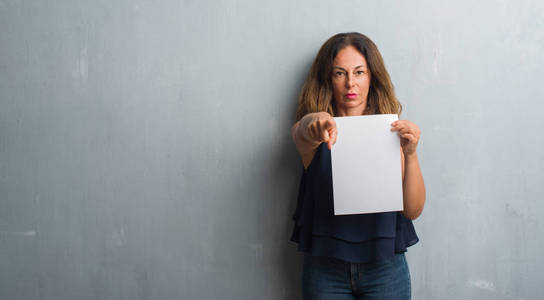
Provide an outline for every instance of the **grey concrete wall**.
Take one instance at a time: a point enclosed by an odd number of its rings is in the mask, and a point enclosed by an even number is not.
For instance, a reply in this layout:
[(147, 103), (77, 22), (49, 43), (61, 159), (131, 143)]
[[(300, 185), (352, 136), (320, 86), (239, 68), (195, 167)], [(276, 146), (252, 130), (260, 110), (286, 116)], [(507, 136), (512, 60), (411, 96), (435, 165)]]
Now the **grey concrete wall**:
[(301, 165), (289, 137), (298, 91), (319, 46), (334, 32), (359, 31), (371, 37), (381, 50), (405, 110), (401, 117), (418, 123), (422, 130), (419, 154), (428, 192), (425, 212), (415, 223), (421, 242), (407, 252), (412, 275), (414, 299), (538, 299), (544, 292), (541, 273), (544, 224), (541, 217), (544, 206), (540, 192), (544, 177), (544, 143), (541, 125), (544, 95), (544, 4), (540, 1), (167, 1), (32, 1), (0, 0), (0, 299), (298, 299), (301, 256), (289, 239)]

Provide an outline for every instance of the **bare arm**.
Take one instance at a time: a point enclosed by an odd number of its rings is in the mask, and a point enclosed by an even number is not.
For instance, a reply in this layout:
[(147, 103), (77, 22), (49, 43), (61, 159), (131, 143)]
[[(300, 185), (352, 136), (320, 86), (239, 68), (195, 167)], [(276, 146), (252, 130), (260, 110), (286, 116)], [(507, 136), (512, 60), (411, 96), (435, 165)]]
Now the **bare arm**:
[(320, 112), (318, 113), (313, 113), (305, 115), (301, 120), (295, 123), (291, 129), (292, 137), (303, 162), (304, 168), (307, 168), (311, 162), (315, 154), (317, 148), (322, 142), (326, 142), (330, 150), (336, 141), (337, 130), (335, 122), (331, 115), (325, 112)]
[(420, 169), (417, 153), (415, 153), (405, 156), (401, 151), (401, 155), (403, 163), (403, 202), (404, 208), (403, 215), (412, 220), (416, 219), (422, 213), (424, 206), (426, 195), (425, 187), (422, 173)]
[(417, 144), (420, 136), (420, 131), (417, 125), (407, 120), (395, 121), (391, 130), (398, 131), (401, 138), (401, 145), (402, 149), (401, 154), (403, 178), (403, 194), (404, 216), (412, 220), (416, 219), (423, 211), (426, 195), (425, 187), (421, 170), (419, 164), (418, 157), (416, 151)]

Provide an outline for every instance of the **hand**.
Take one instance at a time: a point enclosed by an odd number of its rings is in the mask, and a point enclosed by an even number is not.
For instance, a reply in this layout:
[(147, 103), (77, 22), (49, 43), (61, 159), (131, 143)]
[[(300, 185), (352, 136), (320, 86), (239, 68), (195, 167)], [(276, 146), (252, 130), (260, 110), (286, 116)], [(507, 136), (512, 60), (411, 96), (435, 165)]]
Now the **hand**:
[(302, 118), (301, 125), (303, 130), (303, 134), (306, 140), (318, 146), (321, 142), (326, 142), (329, 149), (332, 149), (332, 146), (336, 143), (337, 131), (336, 124), (333, 117), (329, 113), (323, 112), (315, 113), (308, 114)]
[(398, 134), (401, 139), (401, 145), (403, 152), (405, 156), (410, 155), (415, 153), (418, 142), (420, 138), (420, 130), (418, 126), (410, 121), (406, 120), (399, 120), (392, 123), (391, 131), (398, 131)]

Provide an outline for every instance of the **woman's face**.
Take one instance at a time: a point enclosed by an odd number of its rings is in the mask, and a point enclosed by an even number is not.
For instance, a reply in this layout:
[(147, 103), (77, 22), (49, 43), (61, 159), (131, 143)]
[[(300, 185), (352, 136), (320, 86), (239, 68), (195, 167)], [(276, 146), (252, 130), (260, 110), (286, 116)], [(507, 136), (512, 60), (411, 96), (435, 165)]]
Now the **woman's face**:
[(356, 48), (350, 45), (340, 50), (333, 61), (332, 78), (333, 92), (337, 115), (342, 116), (362, 115), (367, 105), (367, 97), (370, 85), (371, 75), (364, 57)]

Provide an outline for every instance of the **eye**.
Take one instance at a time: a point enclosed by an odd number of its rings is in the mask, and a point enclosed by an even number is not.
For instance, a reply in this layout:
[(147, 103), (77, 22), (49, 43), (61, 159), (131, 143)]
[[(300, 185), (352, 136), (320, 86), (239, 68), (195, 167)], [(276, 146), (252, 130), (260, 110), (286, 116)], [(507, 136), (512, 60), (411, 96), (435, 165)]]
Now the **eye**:
[(361, 70), (360, 70), (355, 73), (358, 75), (362, 75), (366, 73), (365, 71)]
[(334, 74), (335, 77), (339, 77), (344, 75), (344, 72), (340, 71), (335, 71)]

